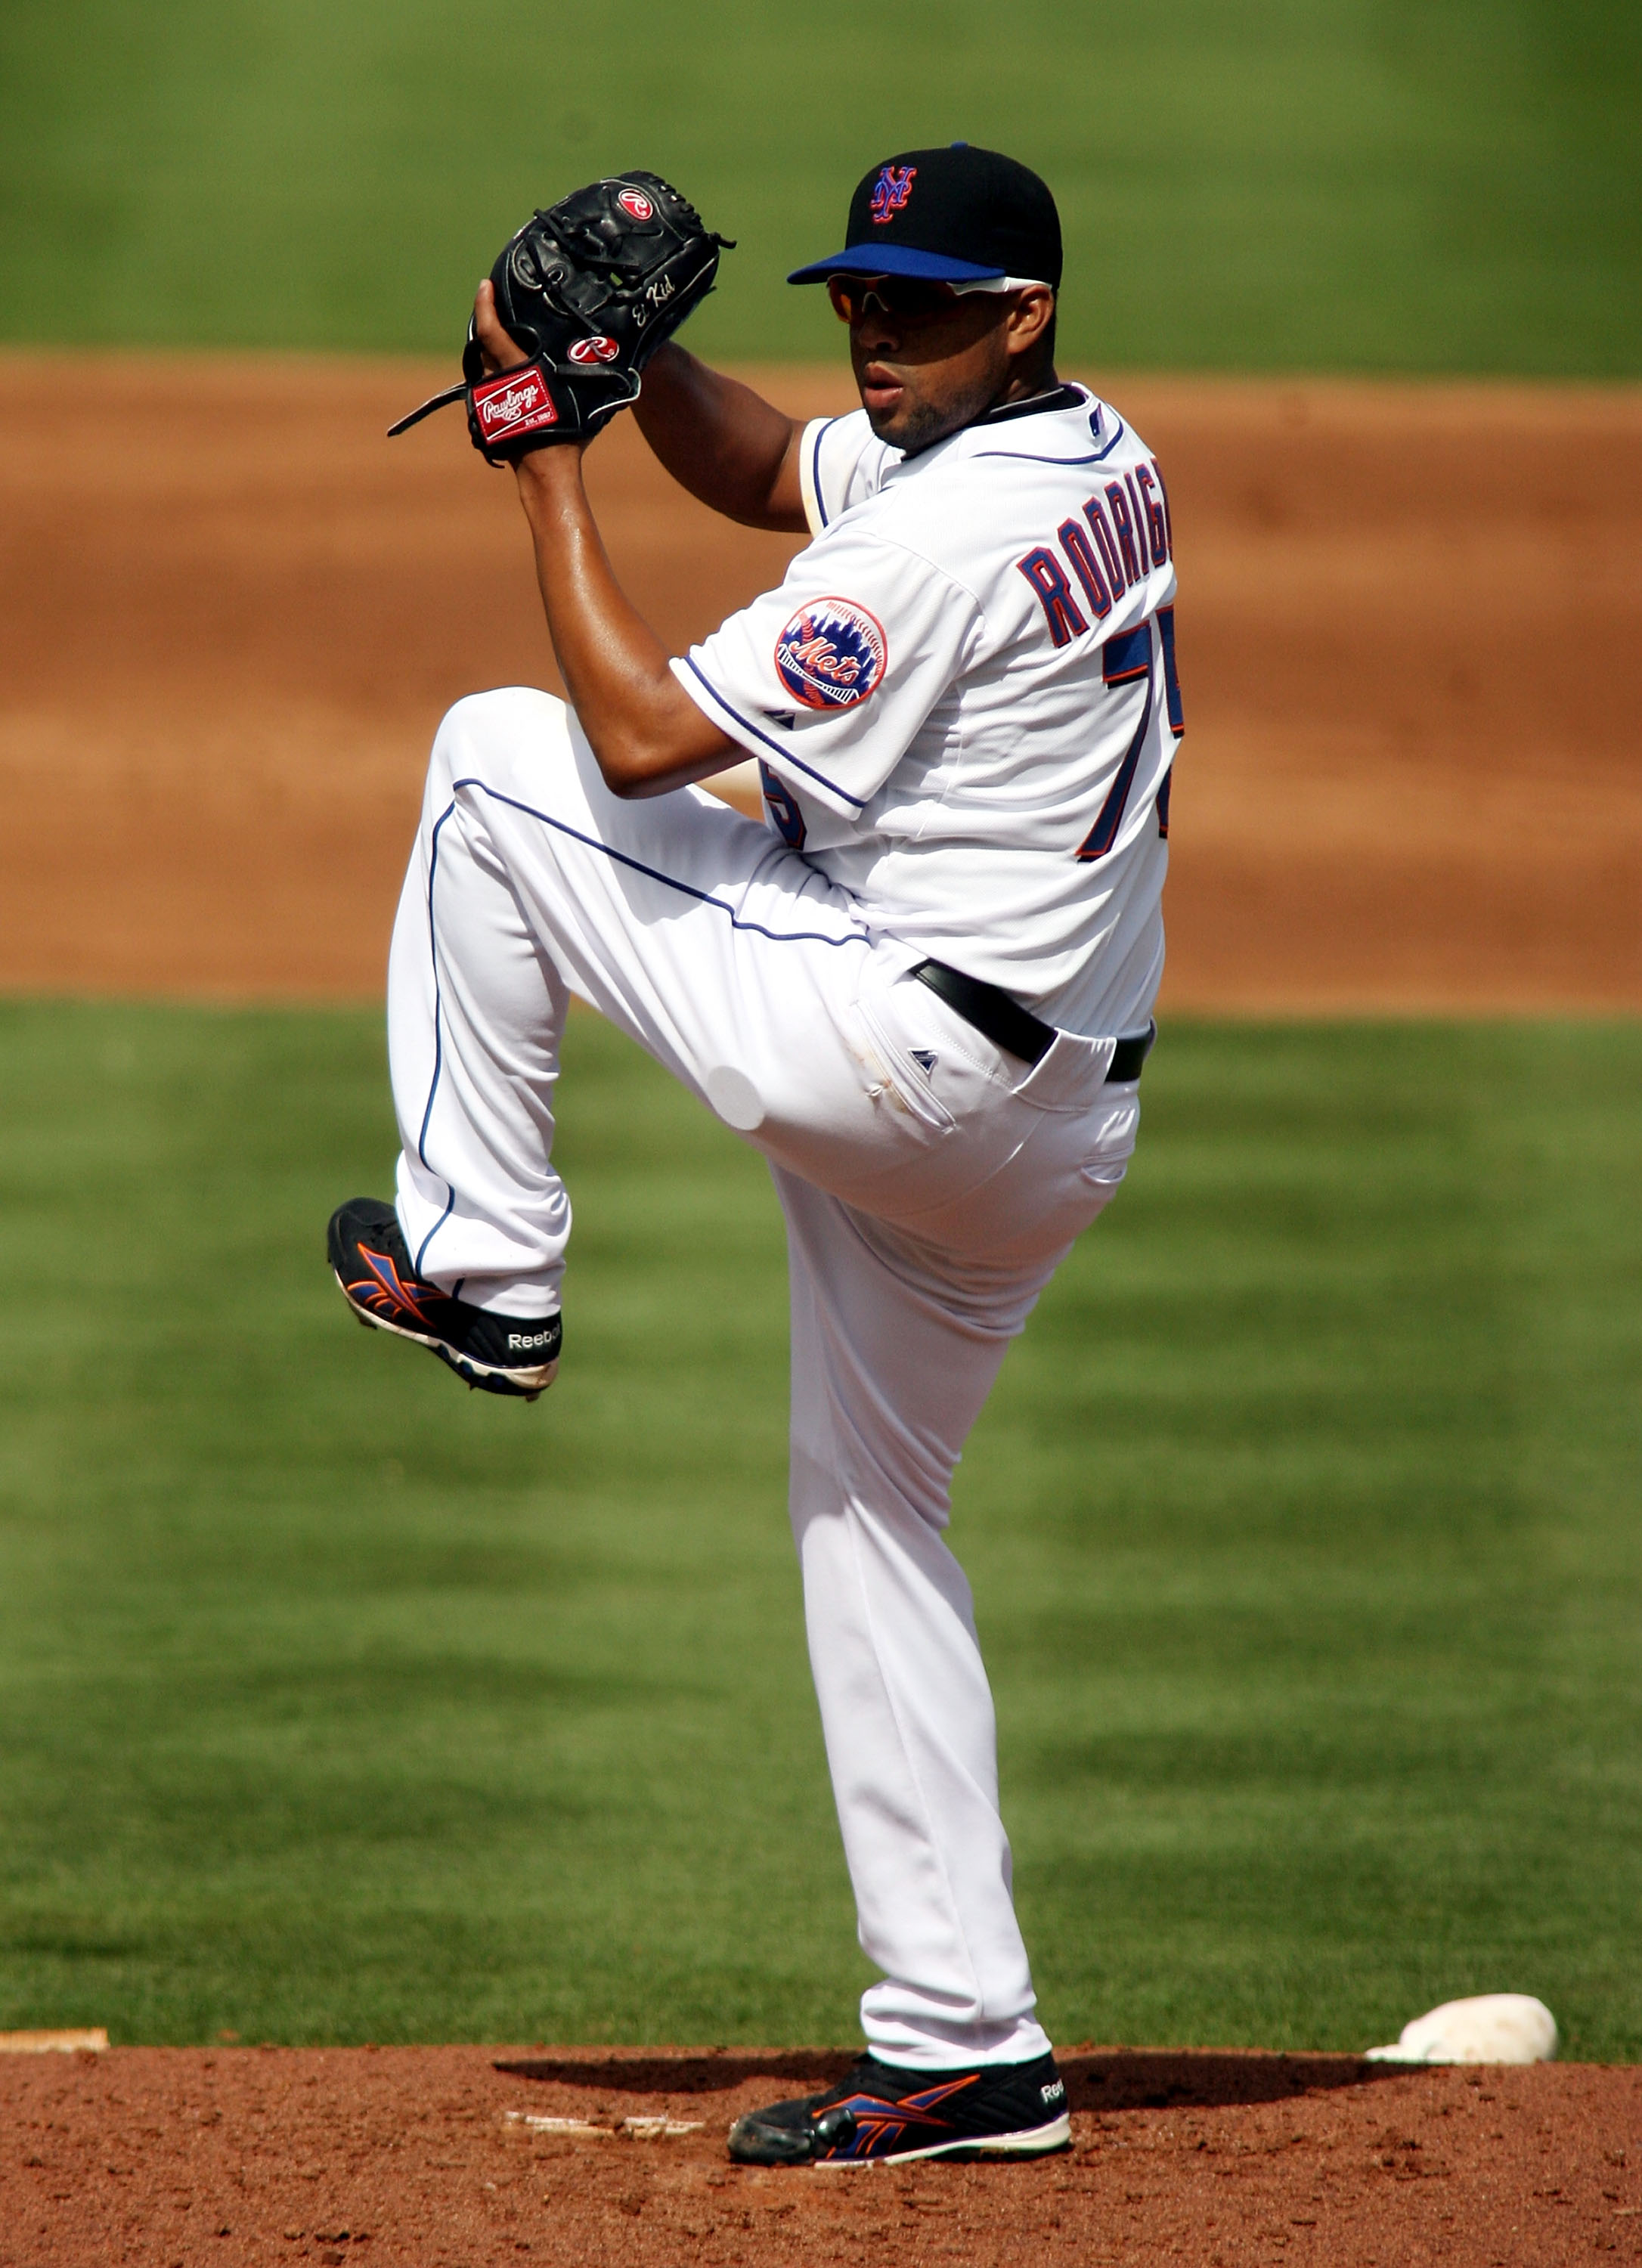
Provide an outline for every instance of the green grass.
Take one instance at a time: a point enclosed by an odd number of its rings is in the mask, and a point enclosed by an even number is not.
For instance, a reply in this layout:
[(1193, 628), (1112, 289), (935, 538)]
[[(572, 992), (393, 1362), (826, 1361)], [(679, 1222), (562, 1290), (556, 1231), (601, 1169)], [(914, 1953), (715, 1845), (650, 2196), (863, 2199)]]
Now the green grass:
[[(374, 1017), (12, 1003), (0, 1027), (0, 2027), (107, 2022), (116, 2039), (850, 2039), (863, 1981), (814, 1713), (784, 1512), (784, 1299), (780, 1225), (761, 1166), (602, 1024), (577, 1019), (567, 1049), (563, 1152), (578, 1208), (563, 1378), (534, 1410), (467, 1395), (423, 1357), (349, 1327), (320, 1257), (324, 1215), (341, 1195), (385, 1186), (392, 1139)], [(1642, 1901), (1642, 1685), (1633, 1388), (1642, 1343), (1636, 1116), (1642, 1027), (1171, 1027), (1147, 1071), (1143, 1140), (1130, 1186), (1064, 1270), (1010, 1363), (962, 1470), (954, 1539), (974, 1577), (998, 1691), (1020, 1893), (1049, 2021), (1060, 2037), (1360, 2046), (1443, 1996), (1493, 1986), (1539, 1992), (1582, 2057), (1642, 2055), (1634, 1920)]]
[(1069, 360), (1156, 366), (1624, 375), (1642, 374), (1642, 15), (1631, 0), (1164, 0), (1140, 11), (1109, 0), (1055, 0), (1005, 15), (990, 0), (922, 0), (901, 9), (842, 0), (819, 19), (756, 0), (639, 0), (619, 18), (556, 1), (502, 18), (438, 0), (11, 0), (0, 18), (0, 336), (27, 340), (454, 350), (475, 281), (525, 212), (599, 171), (644, 163), (674, 176), (740, 247), (690, 335), (709, 353), (831, 357), (838, 335), (820, 294), (786, 290), (784, 271), (834, 247), (853, 179), (891, 150), (961, 137), (1011, 149), (1046, 173), (1062, 197), (1071, 251), (1063, 338)]

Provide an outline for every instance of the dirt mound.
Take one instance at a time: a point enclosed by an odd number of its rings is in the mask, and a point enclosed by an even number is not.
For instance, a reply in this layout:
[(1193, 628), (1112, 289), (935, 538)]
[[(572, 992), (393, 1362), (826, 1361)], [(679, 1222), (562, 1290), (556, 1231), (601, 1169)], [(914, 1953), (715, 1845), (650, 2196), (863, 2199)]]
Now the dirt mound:
[[(1642, 784), (1634, 722), (1642, 702), (1642, 390), (1121, 379), (1105, 387), (1159, 452), (1170, 479), (1182, 575), (1179, 637), (1189, 728), (1174, 791), (1167, 1005), (1220, 1008), (1642, 1006)], [(504, 681), (556, 684), (511, 481), (478, 465), (453, 416), (387, 445), (385, 424), (445, 373), (407, 362), (99, 357), (120, 417), (92, 446), (65, 413), (56, 357), (0, 356), (1, 790), (0, 984), (239, 994), (375, 996), (432, 726), (461, 692)], [(626, 419), (593, 453), (590, 475), (619, 571), (666, 641), (680, 647), (778, 575), (792, 546), (716, 520), (666, 479)], [(754, 377), (795, 411), (847, 406), (838, 375), (782, 369)]]
[(0, 2264), (99, 2268), (115, 2259), (159, 2268), (323, 2261), (331, 2268), (541, 2262), (670, 2268), (679, 2264), (917, 2263), (942, 2257), (990, 2263), (1188, 2260), (1219, 2268), (1275, 2261), (1352, 2268), (1441, 2261), (1448, 2268), (1528, 2268), (1642, 2254), (1642, 2071), (1588, 2066), (1402, 2073), (1340, 2057), (1074, 2050), (1063, 2058), (1074, 2115), (1071, 2153), (1024, 2165), (924, 2165), (838, 2172), (734, 2169), (724, 2155), (727, 2126), (743, 2109), (830, 2081), (846, 2059), (824, 2052), (442, 2050), (121, 2050), (101, 2057), (0, 2058)]

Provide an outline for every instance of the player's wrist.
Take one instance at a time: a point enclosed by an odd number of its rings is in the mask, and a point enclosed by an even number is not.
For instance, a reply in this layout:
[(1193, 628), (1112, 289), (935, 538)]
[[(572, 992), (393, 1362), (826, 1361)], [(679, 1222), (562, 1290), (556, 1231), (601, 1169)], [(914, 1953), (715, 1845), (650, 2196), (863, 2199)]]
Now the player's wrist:
[(513, 468), (521, 493), (559, 494), (569, 489), (579, 489), (582, 480), (582, 462), (586, 445), (585, 441), (565, 441), (530, 451), (513, 460)]

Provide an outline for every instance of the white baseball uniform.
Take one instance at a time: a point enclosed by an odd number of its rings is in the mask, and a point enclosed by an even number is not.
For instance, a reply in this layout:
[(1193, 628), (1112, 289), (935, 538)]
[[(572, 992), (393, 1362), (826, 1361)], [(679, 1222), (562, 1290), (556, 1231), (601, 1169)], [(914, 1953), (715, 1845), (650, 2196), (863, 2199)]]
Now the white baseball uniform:
[[(768, 1157), (787, 1222), (792, 1285), (792, 1519), (802, 1568), (811, 1657), (864, 1948), (885, 1973), (861, 2004), (868, 2043), (887, 2060), (926, 2068), (1044, 2053), (998, 1808), (993, 1713), (964, 1575), (944, 1540), (953, 1469), (1007, 1349), (1064, 1253), (1121, 1182), (1138, 1123), (1136, 1086), (1107, 1079), (1116, 1038), (1145, 1029), (1160, 975), (1168, 771), (1181, 721), (1173, 652), (1171, 526), (1157, 464), (1111, 409), (1071, 386), (989, 417), (909, 461), (873, 440), (863, 412), (804, 432), (804, 496), (814, 537), (784, 580), (673, 666), (692, 698), (762, 764), (768, 819), (760, 827), (696, 788), (636, 802), (611, 796), (572, 712), (544, 694), (516, 688), (462, 701), (441, 725), (390, 959), (389, 1042), (401, 1144), (397, 1211), (416, 1268), (448, 1292), (511, 1317), (556, 1309), (571, 1211), (550, 1159), (559, 1038), (570, 993), (599, 1008)], [(910, 972), (929, 957), (1004, 989), (1060, 1032), (1035, 1066), (998, 1048)]]

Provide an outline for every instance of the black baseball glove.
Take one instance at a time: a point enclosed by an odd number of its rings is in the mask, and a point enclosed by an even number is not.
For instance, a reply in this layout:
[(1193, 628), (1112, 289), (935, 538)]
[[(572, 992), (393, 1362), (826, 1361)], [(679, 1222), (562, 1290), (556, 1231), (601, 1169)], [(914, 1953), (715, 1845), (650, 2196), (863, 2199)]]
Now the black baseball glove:
[(490, 271), (499, 319), (529, 360), (487, 378), (471, 323), (463, 357), (463, 378), (388, 429), (396, 435), (440, 407), (466, 397), (470, 438), (491, 464), (505, 463), (538, 446), (590, 438), (617, 411), (637, 400), (644, 363), (713, 287), (720, 250), (731, 241), (705, 230), (692, 205), (653, 173), (636, 171), (598, 180), (534, 216), (507, 244)]

